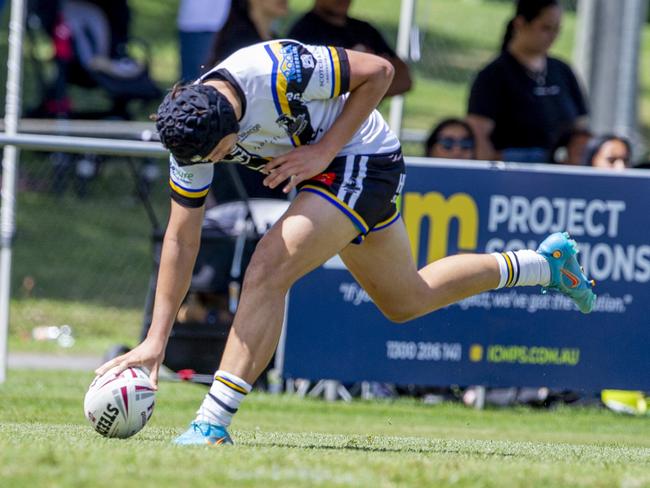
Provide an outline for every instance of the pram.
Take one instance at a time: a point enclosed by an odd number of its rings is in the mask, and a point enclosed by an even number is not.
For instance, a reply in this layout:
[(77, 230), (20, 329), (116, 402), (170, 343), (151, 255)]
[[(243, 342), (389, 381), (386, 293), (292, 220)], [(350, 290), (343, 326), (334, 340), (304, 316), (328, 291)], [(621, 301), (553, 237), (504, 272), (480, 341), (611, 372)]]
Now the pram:
[[(27, 118), (104, 119), (130, 120), (129, 104), (134, 101), (144, 104), (161, 98), (162, 94), (149, 75), (150, 55), (148, 45), (142, 41), (128, 36), (129, 9), (125, 0), (28, 0), (27, 30), (29, 54), (37, 87), (41, 97), (37, 105), (26, 113)], [(54, 153), (49, 156), (53, 167), (50, 180), (51, 192), (61, 195), (71, 183), (77, 195), (82, 199), (90, 192), (90, 182), (96, 178), (102, 167), (105, 157), (92, 154), (78, 156), (67, 153)], [(101, 90), (109, 98), (111, 107), (106, 110), (74, 110), (69, 93), (69, 85)], [(52, 45), (52, 58), (45, 59), (36, 54), (45, 42)], [(95, 90), (86, 100), (92, 100), (86, 104), (94, 107), (101, 106)], [(143, 160), (141, 172), (145, 177), (148, 170), (155, 167), (150, 161)], [(138, 61), (130, 55), (130, 48), (136, 46), (140, 55)]]
[[(29, 0), (28, 7), (27, 34), (30, 41), (30, 57), (39, 89), (43, 96), (38, 105), (27, 113), (28, 117), (102, 118), (131, 119), (127, 105), (134, 100), (147, 102), (161, 98), (161, 92), (150, 77), (149, 71), (150, 55), (148, 45), (142, 40), (127, 37), (129, 10), (125, 0), (117, 0), (110, 2), (103, 0)], [(100, 88), (107, 94), (113, 106), (105, 111), (94, 111), (78, 112), (73, 111), (68, 92), (68, 84), (89, 88)], [(43, 60), (36, 54), (40, 39), (44, 37), (53, 45), (53, 56), (51, 60)], [(136, 60), (130, 53), (136, 46), (141, 59)], [(54, 65), (54, 75), (49, 77), (45, 73), (53, 71), (46, 66), (51, 61)]]

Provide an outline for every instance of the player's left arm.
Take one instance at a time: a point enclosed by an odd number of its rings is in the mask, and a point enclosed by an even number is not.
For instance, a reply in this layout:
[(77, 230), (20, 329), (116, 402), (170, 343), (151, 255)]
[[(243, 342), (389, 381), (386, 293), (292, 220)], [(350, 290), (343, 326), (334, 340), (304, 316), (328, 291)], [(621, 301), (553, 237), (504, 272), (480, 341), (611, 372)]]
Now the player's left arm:
[(383, 98), (394, 76), (394, 68), (389, 61), (381, 57), (370, 54), (346, 50), (349, 66), (349, 95), (342, 111), (334, 123), (318, 142), (298, 147), (290, 152), (275, 158), (265, 166), (265, 171), (270, 173), (264, 180), (264, 185), (274, 188), (289, 179), (283, 190), (286, 194), (299, 183), (316, 175), (324, 170), (369, 116)]
[(385, 58), (392, 64), (395, 69), (395, 76), (385, 96), (388, 97), (402, 94), (411, 90), (413, 84), (409, 67), (402, 59), (396, 55), (394, 56)]

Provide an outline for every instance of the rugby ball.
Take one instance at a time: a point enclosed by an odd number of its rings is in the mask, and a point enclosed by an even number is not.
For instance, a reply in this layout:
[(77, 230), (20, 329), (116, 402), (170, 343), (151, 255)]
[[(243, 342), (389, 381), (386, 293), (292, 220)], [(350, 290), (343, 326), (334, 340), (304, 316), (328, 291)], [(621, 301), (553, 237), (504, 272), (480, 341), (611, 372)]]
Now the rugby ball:
[(117, 438), (129, 438), (141, 430), (152, 416), (155, 403), (155, 393), (147, 372), (143, 369), (138, 367), (130, 367), (118, 375), (110, 371), (101, 376), (97, 376), (91, 384), (84, 398), (84, 414), (96, 432), (106, 437)]

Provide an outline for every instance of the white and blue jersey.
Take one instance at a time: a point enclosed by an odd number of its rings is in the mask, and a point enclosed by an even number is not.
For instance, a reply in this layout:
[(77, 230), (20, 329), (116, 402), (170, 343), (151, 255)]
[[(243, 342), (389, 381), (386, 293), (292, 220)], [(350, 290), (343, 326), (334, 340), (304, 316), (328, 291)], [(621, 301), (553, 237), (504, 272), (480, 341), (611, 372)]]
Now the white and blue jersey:
[[(294, 147), (319, 141), (341, 113), (349, 92), (350, 70), (346, 50), (337, 47), (305, 45), (293, 40), (278, 40), (258, 44), (239, 50), (204, 75), (198, 82), (220, 79), (230, 82), (237, 92), (242, 104), (239, 139), (233, 151), (225, 158), (224, 162), (236, 162), (258, 171), (274, 157), (288, 152)], [(401, 144), (376, 109), (339, 152), (339, 157), (357, 155), (383, 155), (398, 152)], [(173, 198), (184, 206), (198, 207), (203, 205), (213, 177), (213, 163), (201, 163), (180, 167), (172, 157), (170, 161), (170, 182)]]

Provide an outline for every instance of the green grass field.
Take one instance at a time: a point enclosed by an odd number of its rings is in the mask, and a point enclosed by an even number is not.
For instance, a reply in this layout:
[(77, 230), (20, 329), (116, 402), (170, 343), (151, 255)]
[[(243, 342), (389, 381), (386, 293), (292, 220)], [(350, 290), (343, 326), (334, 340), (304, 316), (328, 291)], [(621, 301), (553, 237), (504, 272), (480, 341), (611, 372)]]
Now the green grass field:
[(314, 487), (472, 486), (571, 487), (650, 486), (650, 423), (645, 419), (618, 416), (608, 411), (593, 408), (544, 411), (525, 409), (474, 411), (458, 405), (427, 406), (410, 400), (337, 403), (252, 393), (238, 414), (231, 430), (237, 446), (216, 448), (179, 448), (169, 442), (191, 419), (206, 388), (192, 384), (161, 383), (154, 415), (148, 426), (130, 441), (105, 439), (94, 432), (83, 417), (82, 400), (92, 373), (10, 370), (7, 384), (0, 386), (0, 486), (6, 487), (201, 486), (275, 487), (299, 486)]

